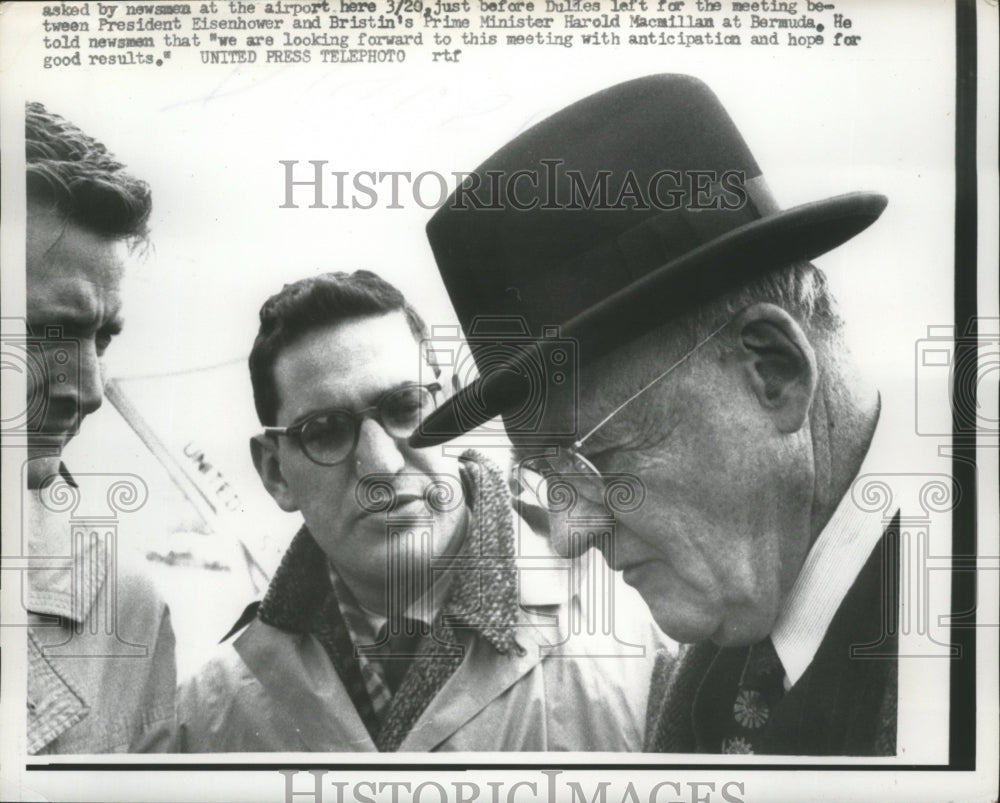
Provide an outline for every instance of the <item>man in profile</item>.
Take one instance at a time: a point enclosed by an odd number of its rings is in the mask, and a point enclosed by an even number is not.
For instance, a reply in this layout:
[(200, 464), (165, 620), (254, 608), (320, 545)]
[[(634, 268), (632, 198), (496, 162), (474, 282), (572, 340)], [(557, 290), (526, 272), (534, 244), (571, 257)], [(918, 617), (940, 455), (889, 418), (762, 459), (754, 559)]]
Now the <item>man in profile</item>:
[[(71, 559), (71, 568), (30, 569), (27, 573), (28, 643), (27, 732), (29, 753), (109, 753), (165, 749), (172, 726), (175, 689), (174, 638), (166, 606), (145, 578), (118, 565), (114, 545), (99, 527), (78, 538), (61, 501), (83, 493), (62, 461), (63, 449), (87, 417), (103, 404), (103, 356), (122, 326), (120, 289), (127, 251), (146, 240), (152, 196), (146, 183), (133, 177), (100, 143), (37, 102), (26, 107), (27, 220), (26, 269), (28, 436), (24, 480), (27, 490), (23, 515), (29, 556), (41, 559)], [(106, 616), (117, 626), (108, 631)]]
[[(658, 752), (887, 755), (896, 754), (896, 563), (892, 552), (899, 525), (854, 504), (850, 489), (860, 475), (893, 468), (877, 390), (847, 352), (842, 323), (823, 274), (809, 261), (871, 226), (885, 208), (885, 197), (863, 191), (781, 210), (741, 135), (709, 87), (687, 75), (654, 75), (611, 87), (563, 109), (517, 137), (472, 173), (462, 203), (446, 202), (427, 229), (446, 286), (463, 325), (484, 314), (519, 316), (537, 337), (550, 328), (579, 345), (579, 395), (547, 385), (541, 431), (567, 434), (560, 439), (510, 428), (525, 476), (573, 486), (580, 497), (577, 516), (603, 514), (608, 476), (631, 471), (645, 484), (645, 504), (618, 514), (607, 558), (642, 595), (665, 633), (692, 646), (664, 669), (646, 748)], [(519, 407), (530, 387), (517, 359), (485, 366), (482, 378), (426, 420), (413, 445), (435, 444)], [(499, 210), (475, 195), (495, 176), (519, 176), (517, 202)], [(572, 519), (553, 509), (552, 536), (564, 550), (575, 535)], [(852, 651), (868, 644), (863, 659)]]
[(640, 749), (654, 652), (664, 643), (643, 603), (626, 588), (618, 600), (615, 634), (600, 633), (587, 610), (587, 594), (573, 583), (570, 562), (559, 558), (513, 509), (506, 473), (481, 453), (410, 448), (406, 440), (452, 388), (424, 345), (428, 328), (400, 292), (373, 272), (325, 273), (292, 283), (265, 302), (249, 362), (255, 404), (264, 432), (250, 439), (251, 455), (263, 485), (283, 511), (300, 513), (304, 523), (288, 549), (255, 616), (180, 692), (178, 749), (193, 752), (270, 751), (620, 751)]

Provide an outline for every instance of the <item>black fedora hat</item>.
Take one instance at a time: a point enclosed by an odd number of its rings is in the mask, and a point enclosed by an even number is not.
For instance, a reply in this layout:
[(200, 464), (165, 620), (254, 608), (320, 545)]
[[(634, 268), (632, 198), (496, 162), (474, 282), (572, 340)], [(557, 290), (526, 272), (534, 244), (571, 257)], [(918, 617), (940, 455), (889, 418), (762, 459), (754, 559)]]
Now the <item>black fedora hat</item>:
[[(417, 447), (448, 441), (502, 414), (510, 434), (531, 435), (539, 417), (522, 412), (547, 397), (537, 383), (549, 381), (545, 367), (533, 377), (531, 364), (545, 335), (573, 343), (580, 363), (590, 362), (665, 322), (735, 288), (762, 273), (823, 254), (858, 234), (878, 218), (888, 201), (881, 194), (857, 192), (781, 210), (769, 192), (757, 164), (738, 130), (711, 90), (693, 76), (653, 75), (613, 86), (570, 105), (519, 135), (475, 170), (432, 217), (426, 229), (443, 280), (477, 362), (480, 377), (426, 419), (410, 441)], [(503, 334), (478, 331), (483, 321), (506, 321), (514, 336), (499, 360), (484, 346)]]

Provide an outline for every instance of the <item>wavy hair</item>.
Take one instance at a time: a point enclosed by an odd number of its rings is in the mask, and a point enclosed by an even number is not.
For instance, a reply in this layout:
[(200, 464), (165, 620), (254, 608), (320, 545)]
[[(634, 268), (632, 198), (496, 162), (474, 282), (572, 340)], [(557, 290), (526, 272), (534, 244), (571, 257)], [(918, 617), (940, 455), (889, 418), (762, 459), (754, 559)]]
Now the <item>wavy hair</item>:
[(145, 241), (148, 236), (148, 221), (152, 208), (151, 191), (147, 183), (133, 176), (110, 154), (105, 146), (62, 117), (49, 111), (41, 103), (29, 102), (26, 106), (26, 187), (28, 200), (50, 207), (66, 220), (101, 235), (115, 239), (126, 239), (133, 243)]

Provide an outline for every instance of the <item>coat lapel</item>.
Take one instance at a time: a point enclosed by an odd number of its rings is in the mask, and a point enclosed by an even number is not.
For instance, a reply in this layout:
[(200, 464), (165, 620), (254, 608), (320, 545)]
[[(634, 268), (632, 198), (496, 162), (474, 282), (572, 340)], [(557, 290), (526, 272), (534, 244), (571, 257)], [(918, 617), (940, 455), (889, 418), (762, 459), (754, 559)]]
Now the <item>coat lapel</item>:
[[(667, 652), (658, 657), (654, 672), (654, 687), (664, 688), (663, 701), (653, 729), (647, 732), (644, 748), (646, 752), (696, 752), (692, 707), (700, 686), (719, 650), (717, 646), (709, 642), (703, 642), (685, 648), (680, 657), (674, 660)], [(650, 699), (657, 699), (652, 693)]]
[[(874, 549), (833, 619), (812, 663), (775, 711), (772, 739), (768, 740), (769, 752), (776, 754), (841, 755), (895, 754), (896, 736), (894, 713), (898, 666), (898, 515)], [(883, 716), (887, 698), (891, 698), (892, 722), (883, 722)]]
[(431, 751), (436, 749), (531, 671), (544, 659), (544, 649), (558, 644), (561, 638), (555, 628), (540, 628), (523, 611), (515, 627), (517, 648), (506, 654), (499, 653), (488, 640), (481, 638), (463, 638), (462, 642), (466, 652), (463, 661), (423, 712), (400, 746), (399, 751)]
[[(282, 750), (298, 749), (304, 752), (375, 751), (375, 745), (343, 683), (330, 683), (331, 664), (328, 656), (317, 640), (309, 634), (295, 634), (299, 643), (290, 649), (287, 634), (258, 623), (246, 630), (234, 643), (234, 648), (275, 703), (271, 715), (271, 726), (281, 732)], [(296, 741), (295, 749), (287, 742), (291, 736)]]
[(28, 630), (27, 716), (28, 754), (37, 753), (87, 716), (90, 710), (83, 697), (62, 674), (56, 671), (38, 644), (33, 633)]
[[(453, 710), (447, 721), (460, 726), (531, 668), (520, 660), (525, 649), (516, 642), (522, 612), (519, 597), (521, 575), (510, 492), (503, 471), (473, 451), (463, 454), (463, 484), (472, 507), (470, 526), (461, 549), (452, 562), (454, 573), (453, 585), (436, 624), (436, 631), (422, 642), (419, 657), (413, 662), (393, 700), (375, 742), (383, 752), (405, 749), (411, 734), (432, 716), (436, 701), (452, 688), (467, 698), (458, 709), (475, 709), (468, 712)], [(494, 680), (487, 672), (471, 684), (470, 666), (481, 664), (494, 670), (509, 669)], [(456, 678), (467, 678), (465, 685), (456, 688)], [(449, 734), (456, 728), (445, 726)]]
[(541, 612), (567, 610), (571, 592), (568, 573), (564, 568), (553, 568), (550, 561), (555, 557), (546, 541), (535, 533), (522, 531), (520, 555), (513, 559), (515, 585), (507, 589), (514, 594), (502, 607), (513, 619), (501, 627), (495, 618), (491, 630), (474, 626), (456, 629), (464, 654), (462, 662), (429, 703), (399, 746), (400, 751), (426, 751), (435, 749), (464, 726), (537, 666), (558, 645), (568, 637), (568, 617), (537, 615)]
[[(75, 534), (69, 514), (52, 512), (59, 506), (46, 504), (43, 497), (59, 493), (66, 486), (53, 483), (41, 491), (30, 493), (25, 502), (25, 529), (28, 535), (28, 554), (39, 564), (57, 567), (29, 569), (26, 573), (26, 608), (33, 614), (38, 615), (38, 624), (27, 629), (28, 674), (27, 679), (27, 718), (28, 752), (34, 755), (89, 715), (90, 707), (81, 689), (75, 687), (64, 662), (58, 671), (50, 660), (61, 645), (51, 644), (43, 648), (33, 632), (34, 627), (46, 628), (45, 618), (53, 616), (60, 618), (69, 638), (69, 629), (85, 622), (105, 586), (108, 563), (106, 534), (101, 529), (91, 534)], [(74, 488), (76, 484), (61, 465), (60, 471), (66, 484)]]

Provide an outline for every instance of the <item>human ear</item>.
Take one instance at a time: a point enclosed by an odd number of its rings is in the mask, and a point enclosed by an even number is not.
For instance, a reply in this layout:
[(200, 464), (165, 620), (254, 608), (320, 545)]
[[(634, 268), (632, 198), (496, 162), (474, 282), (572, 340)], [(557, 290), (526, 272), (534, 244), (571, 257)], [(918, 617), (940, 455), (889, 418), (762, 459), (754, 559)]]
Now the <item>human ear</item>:
[(748, 386), (760, 405), (772, 419), (780, 432), (790, 434), (798, 431), (806, 422), (818, 382), (818, 372), (815, 351), (798, 322), (781, 307), (768, 303), (759, 303), (747, 308), (738, 316), (739, 348), (745, 378)]
[(298, 510), (298, 506), (283, 475), (281, 467), (281, 460), (277, 446), (273, 441), (265, 435), (252, 436), (249, 442), (252, 460), (256, 470), (265, 488), (283, 511), (292, 512)]

